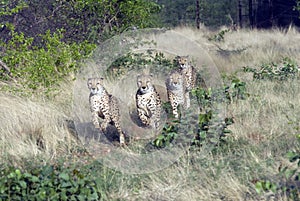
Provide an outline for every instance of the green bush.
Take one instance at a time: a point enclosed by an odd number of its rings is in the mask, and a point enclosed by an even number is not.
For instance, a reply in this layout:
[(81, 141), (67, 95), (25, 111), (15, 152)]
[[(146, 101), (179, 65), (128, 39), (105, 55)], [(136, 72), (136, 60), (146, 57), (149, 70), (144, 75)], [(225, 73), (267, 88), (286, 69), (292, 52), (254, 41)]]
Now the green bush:
[(176, 121), (172, 121), (174, 122), (168, 122), (164, 127), (161, 134), (160, 134), (152, 141), (152, 145), (157, 148), (163, 148), (170, 145), (175, 138), (176, 140), (178, 129), (178, 122)]
[(97, 169), (99, 174), (99, 164), (88, 165), (83, 167), (77, 166), (66, 167), (61, 161), (55, 165), (37, 166), (30, 165), (29, 171), (23, 171), (17, 168), (4, 166), (0, 167), (0, 200), (39, 200), (93, 200), (108, 200), (104, 190), (105, 186), (105, 181), (102, 180), (102, 175), (97, 175), (95, 169)]
[(79, 44), (73, 43), (69, 44), (62, 41), (63, 35), (63, 31), (61, 30), (51, 34), (48, 30), (44, 35), (40, 35), (41, 42), (39, 46), (33, 44), (34, 38), (26, 38), (23, 33), (16, 33), (12, 27), (11, 29), (11, 38), (7, 43), (1, 42), (2, 50), (0, 53), (2, 60), (10, 69), (10, 73), (8, 75), (5, 71), (0, 72), (0, 79), (5, 80), (14, 80), (17, 85), (21, 85), (23, 89), (28, 89), (33, 92), (35, 91), (48, 93), (58, 87), (60, 82), (68, 76), (69, 74), (78, 70), (80, 60), (85, 58), (91, 53), (95, 46), (86, 42)]
[(178, 64), (173, 61), (171, 61), (165, 57), (165, 56), (162, 52), (158, 52), (154, 53), (154, 52), (150, 50), (144, 53), (131, 53), (131, 52), (117, 59), (110, 65), (106, 71), (106, 75), (112, 78), (118, 78), (127, 74), (128, 72), (133, 70), (142, 72), (144, 70), (145, 66), (149, 66), (151, 74), (152, 73), (159, 74), (166, 74)]
[(299, 70), (298, 66), (295, 61), (291, 59), (286, 57), (287, 58), (283, 58), (281, 62), (277, 63), (273, 62), (264, 64), (262, 64), (258, 70), (254, 68), (248, 67), (244, 67), (244, 72), (252, 72), (253, 74), (253, 79), (258, 80), (278, 80), (282, 81), (284, 80), (291, 79), (299, 77)]

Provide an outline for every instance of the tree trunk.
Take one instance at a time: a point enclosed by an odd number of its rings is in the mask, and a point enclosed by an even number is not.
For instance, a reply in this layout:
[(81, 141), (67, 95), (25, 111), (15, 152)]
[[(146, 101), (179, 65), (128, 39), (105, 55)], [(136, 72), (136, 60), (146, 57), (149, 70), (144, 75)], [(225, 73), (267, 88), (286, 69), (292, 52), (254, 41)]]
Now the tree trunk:
[(249, 17), (250, 27), (253, 28), (254, 28), (254, 23), (253, 8), (253, 4), (252, 0), (249, 0)]
[(9, 75), (11, 75), (11, 72), (9, 67), (1, 60), (0, 61), (0, 67), (5, 71), (7, 71), (5, 72)]
[(269, 6), (270, 14), (269, 19), (271, 26), (275, 25), (272, 23), (274, 23), (273, 18), (273, 12), (274, 10), (273, 5), (273, 1), (271, 0), (269, 0)]
[(242, 22), (242, 2), (241, 1), (243, 0), (238, 0), (238, 12), (239, 18), (238, 16), (239, 22), (239, 26), (241, 29), (243, 25)]
[(196, 0), (196, 25), (197, 29), (200, 29), (200, 2), (199, 1), (201, 0)]

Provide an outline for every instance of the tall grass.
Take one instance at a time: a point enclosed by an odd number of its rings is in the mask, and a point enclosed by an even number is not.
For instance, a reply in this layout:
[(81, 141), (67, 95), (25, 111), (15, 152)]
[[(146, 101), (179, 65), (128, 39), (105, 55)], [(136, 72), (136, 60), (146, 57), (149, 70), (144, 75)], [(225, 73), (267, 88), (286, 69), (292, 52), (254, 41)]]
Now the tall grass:
[[(107, 195), (110, 200), (252, 200), (267, 200), (271, 198), (278, 200), (288, 200), (287, 195), (279, 194), (258, 195), (255, 190), (255, 181), (262, 179), (268, 179), (275, 182), (280, 182), (278, 175), (278, 168), (283, 165), (290, 165), (285, 156), (288, 151), (296, 149), (299, 145), (295, 138), (300, 126), (300, 79), (289, 80), (284, 82), (253, 80), (251, 73), (238, 72), (236, 76), (247, 83), (247, 91), (250, 95), (247, 99), (235, 101), (227, 106), (227, 115), (233, 117), (235, 122), (229, 128), (232, 132), (227, 138), (226, 142), (217, 147), (204, 157), (199, 150), (189, 150), (177, 161), (169, 167), (151, 174), (135, 175), (117, 174), (112, 171), (101, 171), (102, 175), (108, 173), (113, 179), (105, 181)], [(72, 155), (74, 147), (80, 147), (81, 145), (72, 134), (66, 120), (72, 120), (71, 94), (67, 93), (50, 102), (20, 98), (0, 92), (0, 162), (20, 166), (24, 161), (38, 158), (44, 161), (51, 161)], [(224, 36), (224, 41), (211, 41), (207, 39), (219, 32), (212, 32), (205, 29), (197, 30), (181, 27), (174, 30), (196, 41), (206, 50), (223, 74), (231, 74), (240, 70), (245, 66), (250, 66), (256, 68), (264, 62), (277, 62), (284, 57), (289, 57), (300, 63), (300, 50), (297, 43), (300, 39), (300, 34), (296, 29), (292, 28), (287, 31), (277, 29), (271, 30), (239, 30), (235, 32), (227, 32)], [(72, 82), (61, 90), (63, 91), (73, 88)], [(84, 102), (89, 97), (81, 97)]]

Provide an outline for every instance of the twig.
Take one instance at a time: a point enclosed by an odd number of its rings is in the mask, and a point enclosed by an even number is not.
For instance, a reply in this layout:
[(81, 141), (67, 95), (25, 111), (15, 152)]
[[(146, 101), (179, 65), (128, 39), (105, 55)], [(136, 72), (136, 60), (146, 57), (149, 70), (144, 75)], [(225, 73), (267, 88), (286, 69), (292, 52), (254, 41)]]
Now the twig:
[(10, 74), (11, 76), (11, 72), (9, 67), (1, 60), (0, 59), (0, 64), (1, 68), (5, 70), (9, 76)]

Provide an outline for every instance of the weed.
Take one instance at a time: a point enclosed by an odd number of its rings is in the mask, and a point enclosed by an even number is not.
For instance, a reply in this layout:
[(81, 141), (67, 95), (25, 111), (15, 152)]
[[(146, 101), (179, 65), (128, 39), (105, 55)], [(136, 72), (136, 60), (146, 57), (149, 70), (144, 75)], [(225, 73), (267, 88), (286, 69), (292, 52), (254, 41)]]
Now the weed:
[(296, 62), (291, 59), (286, 57), (285, 59), (284, 57), (280, 63), (270, 62), (272, 63), (263, 64), (261, 65), (259, 70), (254, 69), (256, 68), (244, 67), (244, 72), (252, 72), (253, 74), (253, 79), (258, 80), (277, 80), (281, 81), (289, 79), (297, 78), (299, 73), (298, 64), (297, 66)]
[(178, 128), (178, 124), (179, 122), (175, 120), (175, 121), (167, 123), (164, 127), (161, 134), (156, 137), (152, 142), (153, 145), (158, 148), (162, 148), (170, 145), (175, 138), (176, 140)]
[[(258, 193), (261, 194), (265, 192), (271, 191), (276, 194), (280, 193), (284, 193), (285, 194), (292, 200), (300, 200), (300, 149), (298, 149), (293, 151), (289, 151), (286, 155), (287, 159), (288, 157), (289, 162), (294, 164), (294, 166), (289, 166), (279, 167), (279, 172), (277, 175), (278, 179), (279, 177), (279, 182), (277, 182), (271, 181), (267, 179), (263, 180), (260, 180), (255, 183), (255, 188)], [(300, 135), (298, 134), (297, 133), (296, 137), (300, 144)]]
[(231, 30), (229, 29), (224, 29), (226, 30), (222, 30), (216, 34), (211, 37), (208, 38), (209, 41), (219, 42), (223, 42), (225, 39), (225, 34)]

